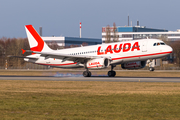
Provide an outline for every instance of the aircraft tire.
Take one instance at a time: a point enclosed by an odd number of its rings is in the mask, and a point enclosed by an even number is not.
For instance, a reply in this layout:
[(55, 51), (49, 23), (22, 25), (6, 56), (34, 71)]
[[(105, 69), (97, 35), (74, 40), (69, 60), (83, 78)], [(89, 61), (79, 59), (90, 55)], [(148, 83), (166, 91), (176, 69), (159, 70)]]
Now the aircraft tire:
[(115, 77), (116, 76), (116, 72), (114, 70), (113, 73), (114, 71), (114, 76), (112, 77)]
[(88, 77), (91, 77), (91, 73), (92, 72), (88, 71)]
[(84, 71), (83, 74), (84, 77), (91, 77), (91, 72), (89, 71)]
[(84, 77), (88, 77), (88, 71), (84, 71), (83, 74)]
[(115, 77), (116, 73), (115, 71), (108, 71), (108, 76), (111, 77)]
[(151, 67), (150, 66), (149, 71), (154, 71), (154, 69), (155, 68)]

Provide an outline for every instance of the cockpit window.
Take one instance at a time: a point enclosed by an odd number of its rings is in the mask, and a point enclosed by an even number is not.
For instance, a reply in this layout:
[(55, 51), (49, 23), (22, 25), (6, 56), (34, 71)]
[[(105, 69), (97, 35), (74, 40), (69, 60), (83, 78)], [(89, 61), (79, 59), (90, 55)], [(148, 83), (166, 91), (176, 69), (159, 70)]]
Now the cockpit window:
[(161, 42), (159, 43), (154, 43), (153, 46), (165, 45), (165, 43)]
[(164, 45), (166, 44), (162, 42), (159, 44)]

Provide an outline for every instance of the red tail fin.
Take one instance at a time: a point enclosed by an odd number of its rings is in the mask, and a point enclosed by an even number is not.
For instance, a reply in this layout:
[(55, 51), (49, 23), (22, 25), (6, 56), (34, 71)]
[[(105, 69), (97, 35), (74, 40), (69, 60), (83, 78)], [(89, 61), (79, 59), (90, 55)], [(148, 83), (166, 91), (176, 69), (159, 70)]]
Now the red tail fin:
[(25, 25), (25, 27), (29, 43), (31, 51), (46, 52), (52, 51), (43, 40), (39, 34), (37, 32), (32, 25)]

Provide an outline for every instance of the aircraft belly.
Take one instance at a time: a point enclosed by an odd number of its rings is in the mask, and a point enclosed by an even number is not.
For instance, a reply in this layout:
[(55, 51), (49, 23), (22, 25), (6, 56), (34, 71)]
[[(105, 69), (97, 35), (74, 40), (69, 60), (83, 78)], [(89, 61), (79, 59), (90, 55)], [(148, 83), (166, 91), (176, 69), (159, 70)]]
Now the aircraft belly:
[(117, 57), (117, 56), (113, 58), (112, 59), (111, 65), (112, 64), (118, 64), (119, 62), (119, 64), (127, 62), (136, 61), (142, 61), (150, 59), (154, 59), (161, 58), (169, 54), (163, 53), (153, 53), (155, 52), (151, 53), (147, 53), (146, 51), (146, 54), (141, 54), (127, 55)]

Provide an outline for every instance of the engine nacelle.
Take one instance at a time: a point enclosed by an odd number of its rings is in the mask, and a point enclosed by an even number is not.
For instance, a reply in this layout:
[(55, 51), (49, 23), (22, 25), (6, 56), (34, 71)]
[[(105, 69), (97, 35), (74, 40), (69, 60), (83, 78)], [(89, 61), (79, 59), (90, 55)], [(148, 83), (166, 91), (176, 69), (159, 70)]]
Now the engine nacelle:
[(125, 69), (140, 69), (145, 67), (146, 63), (146, 61), (138, 61), (134, 62), (130, 62), (122, 64), (121, 65), (122, 68)]
[(97, 58), (99, 59), (94, 59), (87, 61), (87, 63), (85, 65), (86, 68), (91, 69), (100, 69), (108, 67), (110, 63), (110, 60), (107, 58)]

